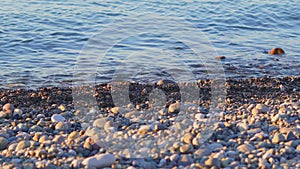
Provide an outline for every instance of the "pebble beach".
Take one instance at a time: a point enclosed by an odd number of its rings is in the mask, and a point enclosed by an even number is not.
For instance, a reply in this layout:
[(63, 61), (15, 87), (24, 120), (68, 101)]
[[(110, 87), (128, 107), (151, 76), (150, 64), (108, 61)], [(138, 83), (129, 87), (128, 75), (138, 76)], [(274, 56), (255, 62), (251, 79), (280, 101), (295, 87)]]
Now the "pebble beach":
[[(164, 109), (156, 109), (153, 101), (149, 99), (147, 92), (151, 86), (134, 84), (130, 93), (131, 103), (122, 107), (116, 107), (110, 94), (112, 89), (106, 84), (96, 85), (91, 93), (97, 102), (97, 107), (79, 107), (73, 99), (72, 92), (72, 87), (55, 87), (39, 88), (35, 90), (21, 89), (0, 89), (1, 106), (0, 117), (0, 168), (7, 169), (26, 169), (45, 168), (49, 169), (64, 168), (126, 168), (130, 169), (139, 168), (184, 168), (188, 169), (207, 168), (284, 168), (300, 168), (300, 77), (292, 77), (272, 78), (268, 77), (245, 79), (226, 79), (226, 94), (223, 103), (218, 104), (218, 111), (207, 139), (203, 134), (203, 125), (201, 121), (208, 119), (211, 113), (211, 80), (199, 80), (198, 83), (200, 99), (192, 104), (181, 103), (179, 95), (174, 86), (161, 82), (152, 85), (164, 90), (167, 102), (161, 104)], [(138, 145), (137, 141), (161, 135), (169, 135), (173, 137), (161, 137), (173, 139), (171, 143), (158, 148), (144, 143)], [(133, 151), (114, 146), (121, 146), (116, 140), (121, 141), (132, 138), (139, 147), (132, 147)], [(186, 112), (187, 117), (179, 123), (175, 121), (179, 115)], [(81, 115), (91, 114), (88, 123)], [(145, 150), (143, 156), (136, 156), (136, 151)], [(173, 126), (178, 126), (175, 131)]]

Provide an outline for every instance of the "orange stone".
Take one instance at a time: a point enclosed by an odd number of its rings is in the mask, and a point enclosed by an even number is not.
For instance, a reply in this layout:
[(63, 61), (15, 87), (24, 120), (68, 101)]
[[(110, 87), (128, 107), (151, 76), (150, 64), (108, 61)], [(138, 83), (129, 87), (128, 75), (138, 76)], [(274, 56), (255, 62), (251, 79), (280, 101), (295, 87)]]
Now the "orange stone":
[(279, 48), (274, 48), (268, 52), (268, 54), (275, 55), (280, 55), (285, 53), (283, 49)]
[(223, 60), (227, 58), (224, 56), (216, 56), (215, 59), (219, 60)]

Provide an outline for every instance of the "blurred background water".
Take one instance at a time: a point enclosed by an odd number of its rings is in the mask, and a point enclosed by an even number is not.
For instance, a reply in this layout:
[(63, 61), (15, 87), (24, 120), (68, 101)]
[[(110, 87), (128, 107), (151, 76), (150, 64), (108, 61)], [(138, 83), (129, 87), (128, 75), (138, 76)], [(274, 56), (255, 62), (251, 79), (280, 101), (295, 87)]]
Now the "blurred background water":
[[(267, 75), (272, 77), (294, 75), (299, 75), (300, 67), (300, 4), (298, 0), (284, 1), (277, 0), (271, 1), (232, 1), (228, 0), (220, 1), (211, 0), (195, 1), (191, 0), (163, 1), (152, 0), (146, 1), (135, 0), (129, 1), (122, 0), (106, 1), (80, 0), (68, 1), (58, 0), (42, 1), (34, 0), (22, 1), (2, 0), (0, 12), (0, 87), (5, 88), (20, 87), (33, 88), (43, 86), (50, 86), (71, 85), (75, 79), (73, 75), (81, 51), (92, 36), (100, 32), (116, 20), (120, 20), (147, 13), (151, 13), (163, 16), (172, 16), (188, 21), (207, 37), (219, 56), (225, 56), (227, 59), (220, 61), (224, 68), (226, 77), (239, 78), (261, 77)], [(168, 64), (168, 53), (157, 54), (155, 49), (174, 51), (183, 61), (186, 57), (188, 65), (197, 78), (207, 78), (206, 70), (201, 61), (193, 60), (193, 52), (183, 44), (168, 37), (159, 36), (159, 31), (152, 35), (146, 34), (136, 37), (131, 37), (117, 45), (97, 67), (95, 83), (108, 82), (114, 75), (116, 66), (121, 62), (124, 51), (147, 49), (147, 56), (135, 55), (130, 58), (132, 61), (128, 70), (139, 68), (140, 72), (133, 76), (135, 80), (151, 79), (156, 80), (168, 75), (168, 71), (176, 71), (180, 76), (181, 68)], [(281, 47), (287, 52), (282, 56), (269, 55), (265, 53), (274, 47)], [(166, 63), (167, 71), (159, 71), (154, 65), (152, 70), (151, 65), (159, 64), (163, 65)], [(140, 62), (147, 63), (146, 69), (141, 69)], [(147, 33), (147, 23), (145, 23), (145, 32)]]

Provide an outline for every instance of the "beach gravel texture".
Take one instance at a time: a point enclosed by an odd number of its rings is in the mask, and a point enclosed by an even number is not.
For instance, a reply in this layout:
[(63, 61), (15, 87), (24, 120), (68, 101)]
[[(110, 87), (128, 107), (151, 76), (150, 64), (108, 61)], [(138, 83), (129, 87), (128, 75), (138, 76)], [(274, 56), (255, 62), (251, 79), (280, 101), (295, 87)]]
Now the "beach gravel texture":
[[(202, 80), (198, 83), (200, 95), (198, 104), (201, 108), (196, 108), (191, 105), (184, 108), (181, 106), (179, 94), (170, 90), (165, 93), (167, 102), (164, 110), (158, 110), (145, 120), (153, 102), (148, 100), (147, 95), (138, 94), (148, 89), (147, 85), (139, 85), (130, 92), (131, 103), (124, 107), (115, 107), (111, 98), (109, 85), (97, 85), (92, 92), (97, 101), (98, 108), (83, 107), (76, 110), (72, 98), (72, 89), (55, 87), (41, 88), (34, 90), (16, 89), (12, 90), (0, 89), (1, 106), (0, 119), (0, 168), (6, 169), (15, 168), (24, 168), (28, 169), (41, 168), (159, 168), (232, 168), (238, 167), (245, 168), (300, 168), (300, 77), (271, 78), (266, 77), (242, 80), (226, 79), (226, 85), (227, 95), (225, 104), (219, 104), (221, 111), (209, 138), (202, 143), (201, 138), (201, 127), (210, 114), (209, 110), (210, 96), (210, 80)], [(150, 155), (146, 158), (136, 158), (131, 149), (122, 149), (114, 146), (116, 142), (125, 140), (129, 138), (137, 142), (149, 137), (153, 137), (170, 134), (180, 136), (172, 145), (157, 147), (144, 143), (139, 152)], [(177, 115), (189, 110), (188, 116), (179, 123), (175, 122)], [(162, 145), (168, 145), (168, 140), (161, 140)], [(81, 117), (91, 118), (89, 123)], [(187, 123), (190, 119), (196, 120), (191, 124)], [(175, 125), (178, 131), (171, 130)], [(113, 137), (105, 138), (106, 134)], [(141, 111), (145, 113), (141, 115)]]

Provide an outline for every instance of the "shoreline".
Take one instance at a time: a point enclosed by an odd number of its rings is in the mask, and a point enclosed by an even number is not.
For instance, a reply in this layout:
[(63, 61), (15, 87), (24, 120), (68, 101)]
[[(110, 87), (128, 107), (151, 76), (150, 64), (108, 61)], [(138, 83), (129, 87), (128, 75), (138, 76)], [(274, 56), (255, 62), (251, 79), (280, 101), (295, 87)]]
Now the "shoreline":
[[(187, 168), (193, 167), (198, 168), (212, 167), (219, 168), (242, 166), (249, 168), (270, 168), (279, 166), (283, 168), (295, 168), (300, 167), (299, 161), (300, 152), (300, 77), (293, 77), (273, 78), (268, 77), (245, 79), (226, 79), (226, 97), (223, 104), (219, 106), (221, 115), (217, 117), (214, 128), (210, 130), (211, 134), (204, 142), (199, 143), (200, 138), (201, 126), (190, 123), (192, 127), (183, 128), (183, 136), (178, 133), (178, 139), (171, 146), (154, 151), (155, 147), (151, 147), (155, 156), (138, 159), (126, 152), (119, 153), (108, 144), (113, 142), (113, 136), (122, 140), (125, 133), (133, 133), (132, 137), (139, 139), (151, 138), (151, 136), (171, 131), (177, 118), (176, 105), (173, 113), (170, 109), (175, 102), (181, 98), (178, 94), (178, 86), (165, 83), (159, 84), (132, 84), (129, 88), (129, 93), (132, 103), (122, 107), (114, 108), (113, 100), (111, 96), (111, 86), (104, 84), (97, 85), (89, 90), (84, 90), (88, 97), (92, 96), (96, 101), (99, 110), (91, 109), (88, 105), (80, 110), (74, 110), (86, 104), (73, 102), (72, 88), (61, 88), (57, 87), (41, 88), (35, 90), (17, 89), (13, 90), (5, 89), (0, 89), (1, 107), (8, 103), (14, 104), (13, 110), (3, 110), (6, 114), (0, 113), (1, 128), (0, 133), (0, 167), (25, 166), (29, 168), (61, 167), (70, 168), (80, 168), (95, 165), (116, 168), (169, 168), (183, 166)], [(198, 103), (201, 109), (194, 109), (190, 106), (188, 117), (194, 120), (208, 120), (211, 100), (211, 80), (202, 80), (198, 82), (200, 97)], [(167, 112), (161, 112), (157, 109), (152, 109), (147, 98), (152, 89), (162, 89), (166, 97), (167, 103), (163, 103)], [(80, 118), (80, 111), (97, 114), (90, 127), (82, 127), (83, 123)], [(101, 148), (101, 137), (96, 138), (92, 136), (95, 132), (101, 130), (107, 138), (108, 143)], [(154, 110), (159, 115), (152, 120), (152, 114), (147, 115), (135, 114), (129, 109), (136, 109), (140, 111), (149, 113), (149, 110)], [(98, 158), (98, 164), (92, 164), (91, 158), (96, 158), (97, 154), (102, 156)], [(107, 158), (111, 161), (107, 165), (102, 159)], [(119, 137), (114, 135), (119, 132), (123, 133)], [(75, 91), (80, 92), (80, 86)], [(181, 121), (183, 125), (187, 121)]]

